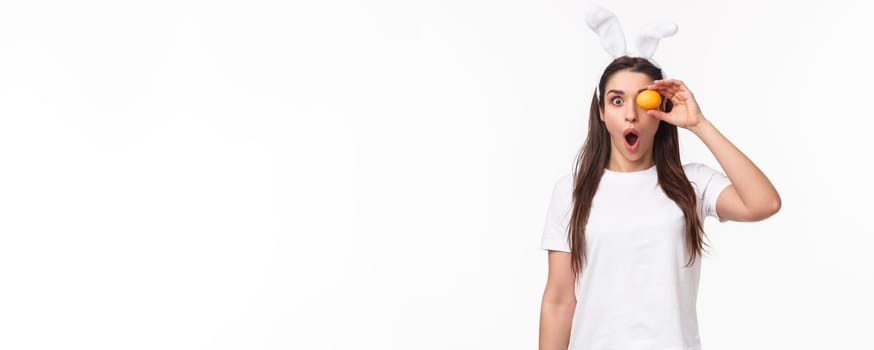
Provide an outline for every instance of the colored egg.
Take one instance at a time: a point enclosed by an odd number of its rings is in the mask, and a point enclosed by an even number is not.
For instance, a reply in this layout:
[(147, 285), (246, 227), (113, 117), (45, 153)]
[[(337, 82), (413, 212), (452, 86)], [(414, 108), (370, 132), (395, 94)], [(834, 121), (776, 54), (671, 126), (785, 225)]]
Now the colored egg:
[(649, 110), (658, 108), (661, 102), (661, 98), (660, 94), (655, 91), (651, 90), (645, 90), (638, 94), (636, 100), (637, 104), (643, 108)]

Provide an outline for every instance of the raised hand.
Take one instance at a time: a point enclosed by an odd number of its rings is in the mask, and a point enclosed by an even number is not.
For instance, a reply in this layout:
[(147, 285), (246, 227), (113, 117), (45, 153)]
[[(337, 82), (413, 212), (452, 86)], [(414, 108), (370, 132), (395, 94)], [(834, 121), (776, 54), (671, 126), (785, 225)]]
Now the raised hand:
[(691, 92), (682, 81), (674, 79), (668, 79), (664, 80), (657, 80), (646, 88), (653, 90), (671, 100), (673, 106), (670, 113), (666, 113), (657, 109), (646, 111), (650, 115), (674, 125), (690, 130), (692, 130), (701, 123), (704, 119), (700, 109)]

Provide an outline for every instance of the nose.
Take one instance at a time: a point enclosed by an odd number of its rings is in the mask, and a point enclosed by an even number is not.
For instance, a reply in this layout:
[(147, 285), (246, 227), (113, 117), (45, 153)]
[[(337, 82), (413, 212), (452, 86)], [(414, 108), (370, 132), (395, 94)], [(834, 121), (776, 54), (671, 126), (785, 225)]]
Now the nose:
[(625, 119), (629, 122), (633, 122), (637, 121), (638, 117), (637, 116), (637, 108), (636, 104), (631, 104), (627, 109)]

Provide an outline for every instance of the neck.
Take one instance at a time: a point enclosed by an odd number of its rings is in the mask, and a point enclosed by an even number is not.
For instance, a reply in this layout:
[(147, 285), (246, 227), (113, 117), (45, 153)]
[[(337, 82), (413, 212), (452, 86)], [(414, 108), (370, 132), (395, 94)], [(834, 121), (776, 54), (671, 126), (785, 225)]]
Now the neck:
[(612, 171), (619, 172), (633, 172), (646, 170), (655, 165), (655, 163), (652, 154), (647, 154), (639, 159), (633, 160), (625, 158), (621, 153), (614, 149), (611, 155), (606, 168)]

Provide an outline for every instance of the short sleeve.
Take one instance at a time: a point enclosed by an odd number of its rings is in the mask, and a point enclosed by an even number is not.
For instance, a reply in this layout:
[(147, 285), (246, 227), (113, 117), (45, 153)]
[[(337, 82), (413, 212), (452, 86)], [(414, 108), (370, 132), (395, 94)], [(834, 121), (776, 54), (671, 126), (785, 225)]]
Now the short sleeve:
[(724, 222), (728, 220), (719, 217), (716, 208), (717, 200), (722, 191), (731, 183), (729, 178), (722, 172), (702, 163), (690, 163), (684, 166), (684, 170), (689, 180), (696, 192), (698, 205), (698, 213), (699, 217), (702, 221), (708, 216), (716, 218), (720, 222)]
[(567, 230), (569, 223), (572, 200), (572, 176), (567, 174), (556, 181), (553, 187), (551, 198), (548, 207), (541, 240), (541, 248), (547, 250), (554, 250), (566, 252), (570, 252), (570, 248), (567, 239)]

